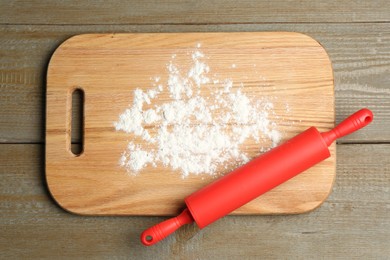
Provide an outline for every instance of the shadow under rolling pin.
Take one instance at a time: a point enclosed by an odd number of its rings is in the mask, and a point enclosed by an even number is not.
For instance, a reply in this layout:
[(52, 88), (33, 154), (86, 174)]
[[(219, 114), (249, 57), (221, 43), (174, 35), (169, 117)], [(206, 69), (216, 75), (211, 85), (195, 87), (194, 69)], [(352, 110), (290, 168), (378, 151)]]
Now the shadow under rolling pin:
[(208, 185), (187, 197), (185, 201), (187, 207), (179, 216), (169, 219), (154, 226), (144, 231), (141, 235), (141, 242), (148, 247), (160, 241), (179, 228), (183, 225), (195, 221), (199, 228), (203, 228), (222, 217), (228, 214), (264, 193), (270, 190), (329, 157), (330, 153), (328, 148), (335, 140), (351, 133), (369, 124), (373, 119), (373, 114), (370, 110), (365, 108), (358, 111), (350, 116), (330, 131), (321, 133), (315, 127), (311, 127), (305, 131), (273, 149), (226, 175)]

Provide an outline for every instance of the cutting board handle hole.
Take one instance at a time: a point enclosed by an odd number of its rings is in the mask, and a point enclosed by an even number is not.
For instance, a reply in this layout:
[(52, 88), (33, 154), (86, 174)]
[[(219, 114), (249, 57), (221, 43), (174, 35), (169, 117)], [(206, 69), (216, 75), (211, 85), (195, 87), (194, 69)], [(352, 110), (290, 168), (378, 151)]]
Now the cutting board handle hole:
[(76, 156), (81, 155), (84, 149), (83, 145), (84, 141), (84, 90), (78, 88), (73, 91), (72, 96), (72, 102), (71, 135), (71, 152)]

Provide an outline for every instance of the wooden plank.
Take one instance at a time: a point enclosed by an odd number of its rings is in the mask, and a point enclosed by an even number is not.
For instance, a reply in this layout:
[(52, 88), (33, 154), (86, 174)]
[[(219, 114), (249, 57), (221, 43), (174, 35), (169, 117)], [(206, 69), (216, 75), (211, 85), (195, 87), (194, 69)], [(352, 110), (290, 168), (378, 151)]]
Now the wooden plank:
[[(272, 123), (265, 127), (281, 132), (281, 143), (304, 131), (311, 125), (316, 125), (320, 131), (330, 131), (334, 122), (334, 92), (332, 68), (328, 56), (322, 46), (315, 40), (302, 34), (283, 32), (239, 33), (123, 34), (86, 34), (73, 37), (61, 45), (52, 58), (48, 69), (47, 86), (46, 143), (46, 173), (50, 190), (55, 199), (67, 210), (85, 215), (176, 215), (183, 206), (185, 198), (214, 178), (237, 168), (243, 161), (229, 153), (222, 153), (210, 147), (207, 152), (220, 153), (211, 160), (217, 168), (211, 169), (207, 164), (200, 173), (186, 167), (190, 164), (186, 157), (197, 158), (192, 162), (202, 166), (204, 151), (187, 150), (182, 147), (214, 141), (188, 133), (200, 141), (182, 142), (180, 137), (173, 139), (179, 143), (174, 152), (181, 149), (180, 154), (172, 157), (152, 152), (169, 148), (169, 143), (162, 146), (142, 137), (140, 133), (116, 131), (114, 124), (133, 101), (135, 89), (141, 89), (146, 93), (155, 87), (156, 82), (149, 79), (158, 76), (161, 90), (140, 108), (132, 109), (143, 113), (151, 108), (159, 119), (154, 122), (141, 121), (139, 127), (159, 142), (159, 132), (165, 131), (174, 136), (172, 128), (189, 121), (188, 126), (195, 125), (213, 131), (209, 125), (214, 123), (220, 127), (217, 137), (230, 136), (226, 142), (236, 143), (237, 128), (248, 128), (262, 119), (258, 117), (254, 120), (236, 120), (236, 113), (245, 113), (245, 109), (235, 110), (230, 109), (240, 101), (230, 101), (229, 97), (238, 91), (247, 97), (248, 102), (259, 113), (267, 112)], [(289, 181), (261, 198), (253, 201), (235, 211), (235, 214), (303, 213), (314, 209), (326, 199), (332, 186), (335, 175), (335, 155), (327, 159), (299, 176), (296, 181)], [(70, 133), (69, 116), (71, 92), (78, 86), (85, 92), (85, 152), (77, 157), (70, 153), (69, 147)], [(150, 154), (156, 164), (148, 163), (137, 173), (130, 158), (126, 157), (127, 167), (120, 167), (119, 162), (124, 151), (132, 155), (133, 151), (125, 149), (130, 143)], [(265, 137), (257, 142), (249, 136), (243, 144), (236, 144), (250, 159), (258, 156), (259, 147), (269, 148), (275, 140), (267, 136), (267, 131), (262, 130), (263, 126), (255, 130)], [(169, 97), (177, 93), (169, 90), (173, 75), (165, 70), (170, 61), (178, 68), (192, 94), (178, 99)], [(180, 115), (186, 104), (206, 102), (205, 108), (213, 121), (198, 120), (199, 111), (192, 115)], [(180, 106), (180, 111), (173, 112), (180, 121), (164, 120), (163, 106)], [(193, 71), (200, 62), (207, 64), (211, 72), (200, 73), (195, 78), (187, 76), (187, 69)], [(273, 109), (255, 108), (256, 100), (272, 101)], [(227, 124), (217, 119), (232, 113), (233, 117)], [(226, 83), (214, 83), (214, 80), (232, 82), (231, 90), (226, 90)], [(160, 156), (177, 161), (172, 164), (166, 163)], [(207, 78), (211, 79), (197, 86), (196, 80)], [(193, 61), (195, 52), (203, 57)], [(218, 159), (226, 156), (224, 163), (217, 163)], [(221, 105), (219, 109), (208, 109), (213, 105)], [(218, 99), (217, 92), (227, 92)], [(226, 107), (216, 101), (224, 99)]]
[(372, 125), (354, 134), (342, 139), (341, 142), (390, 142), (390, 90), (388, 84), (390, 80), (390, 26), (386, 24), (374, 24), (292, 24), (236, 25), (208, 25), (188, 26), (182, 25), (172, 26), (96, 26), (0, 26), (0, 33), (0, 110), (3, 114), (0, 118), (0, 143), (44, 142), (45, 78), (46, 68), (51, 55), (59, 44), (71, 36), (77, 34), (85, 33), (114, 32), (150, 32), (221, 31), (294, 31), (306, 33), (321, 42), (329, 54), (333, 64), (336, 93), (336, 121), (339, 122), (350, 113), (366, 105), (374, 111), (375, 119)]
[(121, 1), (117, 0), (100, 2), (97, 4), (93, 1), (75, 1), (67, 2), (57, 0), (48, 2), (36, 1), (26, 1), (14, 0), (3, 2), (0, 14), (0, 23), (5, 24), (91, 24), (207, 24), (258, 23), (297, 23), (302, 22), (311, 23), (358, 22), (377, 22), (390, 21), (389, 2), (385, 0), (366, 1), (352, 0), (342, 0), (335, 3), (331, 1), (318, 1), (304, 0), (299, 2), (278, 0), (270, 2), (249, 0), (237, 1), (184, 1), (178, 0), (161, 2), (157, 0), (139, 1)]
[(186, 226), (159, 244), (150, 248), (143, 247), (139, 241), (139, 236), (142, 230), (164, 219), (160, 217), (84, 217), (70, 214), (57, 207), (50, 197), (45, 186), (43, 165), (44, 151), (43, 145), (11, 145), (1, 144), (0, 149), (0, 178), (0, 258), (52, 258), (61, 257), (90, 258), (123, 258), (152, 259), (161, 258), (198, 259), (213, 258), (217, 259), (236, 258), (263, 258), (292, 259), (305, 257), (313, 259), (322, 258), (330, 259), (341, 258), (386, 259), (390, 254), (388, 243), (390, 239), (390, 220), (389, 216), (390, 198), (390, 144), (359, 145), (339, 145), (337, 149), (338, 161), (338, 175), (332, 194), (320, 208), (307, 214), (284, 216), (229, 216), (200, 231), (194, 226)]

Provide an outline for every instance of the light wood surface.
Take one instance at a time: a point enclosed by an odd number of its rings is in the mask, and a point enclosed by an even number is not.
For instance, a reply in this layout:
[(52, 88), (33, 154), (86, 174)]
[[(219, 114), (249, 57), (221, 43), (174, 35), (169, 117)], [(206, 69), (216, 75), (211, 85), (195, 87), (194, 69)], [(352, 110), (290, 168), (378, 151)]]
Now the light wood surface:
[[(0, 11), (0, 250), (0, 258), (9, 259), (200, 259), (389, 259), (390, 226), (389, 219), (390, 153), (390, 88), (390, 43), (390, 3), (384, 0), (372, 1), (204, 1), (157, 2), (147, 1), (73, 1), (12, 1), (2, 1)], [(46, 70), (50, 56), (61, 43), (73, 35), (87, 33), (204, 32), (218, 32), (223, 31), (292, 31), (305, 33), (320, 41), (331, 58), (335, 76), (336, 123), (365, 105), (374, 111), (375, 119), (371, 125), (338, 141), (337, 150), (337, 176), (331, 195), (320, 208), (307, 214), (280, 216), (229, 216), (200, 231), (194, 226), (186, 227), (155, 247), (145, 248), (138, 241), (140, 231), (166, 218), (160, 217), (86, 217), (67, 213), (57, 206), (48, 193), (44, 177), (44, 159)]]
[[(304, 34), (283, 32), (252, 33), (126, 34), (92, 34), (75, 36), (63, 43), (55, 52), (49, 64), (47, 82), (46, 133), (46, 177), (51, 194), (64, 209), (78, 214), (91, 215), (176, 215), (184, 206), (184, 198), (215, 179), (209, 175), (191, 175), (183, 179), (180, 172), (158, 163), (156, 167), (148, 166), (137, 174), (126, 174), (126, 170), (118, 164), (129, 140), (141, 146), (145, 141), (132, 135), (116, 131), (114, 125), (133, 98), (134, 89), (140, 88), (146, 91), (152, 87), (151, 77), (159, 76), (164, 89), (157, 99), (152, 100), (155, 106), (170, 101), (166, 83), (168, 79), (166, 68), (173, 54), (177, 54), (175, 64), (180, 68), (188, 68), (188, 54), (198, 49), (196, 44), (202, 44), (200, 49), (207, 57), (207, 63), (212, 71), (208, 76), (217, 75), (222, 80), (228, 78), (234, 82), (233, 91), (239, 89), (252, 100), (273, 100), (275, 115), (270, 114), (270, 120), (274, 121), (282, 135), (282, 143), (311, 126), (316, 126), (321, 131), (330, 130), (334, 125), (334, 93), (332, 67), (327, 54), (320, 44)], [(278, 214), (307, 212), (319, 206), (330, 193), (335, 174), (335, 155), (333, 146), (331, 150), (333, 156), (302, 174), (235, 211), (236, 214)], [(70, 151), (71, 96), (75, 88), (80, 88), (85, 92), (84, 115), (84, 152), (79, 156), (74, 156)], [(251, 158), (258, 156), (259, 147), (270, 147), (270, 143), (262, 140), (260, 144), (250, 140), (240, 147)], [(207, 98), (218, 88), (224, 88), (211, 82), (201, 87), (201, 95)], [(228, 164), (217, 169), (217, 178), (235, 169), (235, 164)], [(148, 131), (154, 131), (152, 123)], [(215, 110), (214, 116), (222, 112)]]

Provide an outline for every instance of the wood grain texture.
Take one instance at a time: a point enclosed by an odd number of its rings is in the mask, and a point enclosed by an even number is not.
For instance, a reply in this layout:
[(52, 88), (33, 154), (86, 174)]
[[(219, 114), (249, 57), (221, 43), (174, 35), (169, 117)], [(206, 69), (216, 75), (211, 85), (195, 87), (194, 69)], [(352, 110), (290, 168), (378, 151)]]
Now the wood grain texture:
[(353, 142), (390, 142), (390, 136), (390, 100), (390, 91), (389, 87), (390, 77), (390, 27), (386, 24), (275, 24), (253, 25), (249, 24), (227, 25), (176, 25), (162, 26), (158, 25), (126, 26), (0, 26), (0, 100), (0, 109), (2, 113), (0, 120), (0, 142), (7, 143), (35, 143), (44, 141), (44, 122), (45, 78), (47, 65), (51, 55), (61, 42), (76, 34), (87, 33), (112, 32), (166, 32), (207, 31), (293, 31), (306, 33), (322, 43), (331, 58), (334, 72), (336, 95), (336, 122), (339, 122), (348, 115), (364, 106), (368, 107), (374, 111), (375, 121), (363, 131), (359, 131), (340, 140), (344, 143)]
[[(153, 88), (151, 78), (158, 75), (164, 90), (146, 109), (172, 101), (167, 90), (168, 77), (166, 67), (173, 54), (177, 54), (174, 63), (179, 68), (188, 67), (188, 62), (193, 60), (190, 54), (197, 50), (195, 46), (200, 43), (211, 71), (207, 76), (217, 75), (221, 80), (230, 79), (233, 83), (233, 91), (239, 90), (251, 99), (258, 100), (264, 98), (273, 102), (275, 115), (270, 114), (270, 120), (275, 122), (285, 141), (314, 125), (321, 131), (327, 131), (334, 127), (334, 93), (332, 68), (327, 54), (319, 43), (306, 35), (295, 33), (269, 33), (114, 34), (87, 34), (75, 36), (62, 44), (53, 55), (49, 65), (47, 78), (46, 141), (46, 175), (51, 193), (61, 206), (74, 213), (89, 215), (176, 215), (184, 205), (184, 198), (213, 180), (209, 175), (191, 175), (183, 180), (179, 170), (174, 170), (159, 163), (154, 167), (150, 165), (136, 175), (129, 176), (118, 162), (129, 141), (152, 148), (142, 138), (116, 131), (114, 123), (129, 105), (137, 88), (147, 90)], [(306, 212), (315, 208), (325, 200), (331, 189), (335, 174), (334, 145), (331, 149), (332, 157), (234, 212), (237, 214), (277, 214)], [(77, 157), (70, 153), (70, 104), (71, 94), (75, 88), (81, 88), (85, 93), (85, 106), (84, 153)], [(249, 140), (239, 147), (251, 158), (257, 157), (259, 146), (269, 147), (270, 143), (265, 140), (259, 143)], [(211, 82), (202, 85), (200, 90), (202, 97), (207, 98), (215, 91), (225, 86)], [(231, 171), (238, 166), (230, 162), (216, 169), (216, 177)], [(158, 122), (156, 127), (152, 124), (147, 126), (152, 137), (158, 129)], [(221, 110), (209, 111), (217, 117)], [(198, 120), (191, 123), (198, 124)]]
[(387, 0), (364, 1), (352, 0), (340, 0), (335, 5), (333, 1), (312, 1), (308, 0), (298, 1), (289, 1), (277, 0), (272, 2), (247, 0), (239, 1), (211, 1), (203, 0), (199, 1), (177, 0), (161, 2), (157, 0), (137, 1), (105, 1), (97, 3), (93, 1), (54, 1), (44, 2), (35, 0), (26, 1), (15, 0), (3, 2), (0, 12), (0, 23), (7, 24), (55, 24), (59, 25), (68, 24), (185, 24), (268, 23), (297, 23), (301, 22), (314, 23), (359, 22), (385, 22), (390, 21), (389, 5)]
[(139, 241), (139, 235), (146, 228), (166, 218), (158, 217), (149, 218), (141, 217), (89, 217), (70, 214), (60, 209), (50, 198), (44, 180), (44, 145), (11, 145), (1, 144), (0, 149), (0, 216), (0, 257), (6, 259), (15, 258), (19, 259), (86, 258), (178, 259), (227, 259), (232, 258), (295, 259), (304, 257), (314, 259), (386, 259), (390, 254), (388, 243), (390, 239), (390, 145), (383, 144), (347, 145), (339, 145), (337, 149), (338, 167), (338, 175), (332, 194), (321, 207), (307, 214), (284, 216), (228, 216), (199, 231), (193, 224), (185, 227), (154, 247), (143, 247)]
[(51, 200), (44, 183), (44, 145), (14, 145), (0, 144), (0, 259), (17, 259), (89, 258), (98, 259), (280, 259), (388, 259), (390, 252), (389, 193), (390, 179), (390, 145), (374, 144), (357, 145), (345, 143), (390, 143), (390, 50), (389, 1), (280, 1), (157, 1), (44, 1), (23, 1), (2, 1), (0, 13), (0, 143), (44, 143), (46, 68), (51, 55), (61, 42), (76, 34), (89, 33), (246, 31), (295, 31), (305, 33), (320, 41), (331, 57), (335, 75), (336, 99), (336, 121), (339, 122), (346, 116), (366, 105), (375, 112), (375, 120), (372, 125), (339, 141), (337, 167), (338, 174), (332, 194), (320, 208), (308, 214), (292, 216), (230, 216), (199, 232), (194, 226), (187, 226), (155, 247), (145, 248), (138, 242), (139, 234), (146, 228), (164, 219), (159, 217), (81, 217), (64, 212)]

